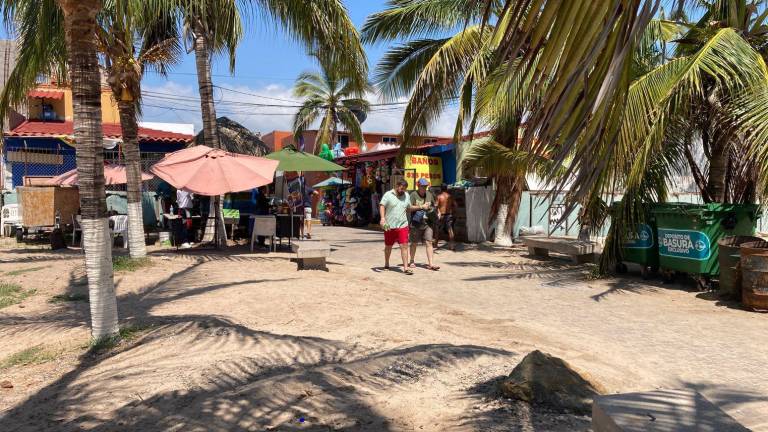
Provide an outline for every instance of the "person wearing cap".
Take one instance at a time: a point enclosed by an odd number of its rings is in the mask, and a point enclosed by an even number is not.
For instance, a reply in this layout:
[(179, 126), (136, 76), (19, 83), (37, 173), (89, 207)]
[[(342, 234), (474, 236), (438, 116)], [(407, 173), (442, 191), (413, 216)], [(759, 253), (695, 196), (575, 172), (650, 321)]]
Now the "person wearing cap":
[(427, 269), (435, 271), (439, 270), (439, 266), (434, 265), (433, 260), (433, 244), (434, 236), (433, 221), (435, 218), (435, 196), (428, 190), (429, 182), (426, 178), (420, 178), (417, 182), (417, 190), (411, 193), (409, 210), (411, 215), (410, 220), (410, 267), (415, 266), (415, 253), (419, 243), (425, 244), (427, 259)]

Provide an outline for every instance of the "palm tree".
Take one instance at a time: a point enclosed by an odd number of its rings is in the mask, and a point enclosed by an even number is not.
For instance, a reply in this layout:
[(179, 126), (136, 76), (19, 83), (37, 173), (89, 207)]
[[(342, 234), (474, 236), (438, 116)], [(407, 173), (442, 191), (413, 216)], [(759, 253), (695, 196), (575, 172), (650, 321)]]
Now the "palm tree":
[[(522, 88), (520, 81), (507, 79), (516, 76), (496, 73), (503, 66), (494, 57), (494, 51), (499, 44), (491, 39), (495, 27), (483, 23), (485, 8), (483, 4), (472, 0), (431, 0), (419, 1), (402, 0), (390, 2), (390, 8), (369, 17), (363, 28), (363, 39), (368, 42), (408, 38), (413, 39), (391, 49), (380, 61), (376, 81), (386, 100), (396, 100), (405, 96), (410, 96), (403, 120), (404, 146), (415, 144), (414, 137), (428, 133), (428, 128), (452, 102), (458, 100), (459, 113), (457, 117), (454, 139), (458, 144), (462, 141), (465, 124), (474, 114), (475, 118), (470, 127), (470, 136), (479, 127), (490, 125), (502, 114), (510, 114), (509, 120), (492, 127), (489, 133), (465, 143), (461, 155), (460, 169), (482, 168), (484, 173), (494, 178), (497, 189), (490, 218), (495, 219), (495, 243), (502, 245), (511, 245), (513, 230), (527, 173), (541, 167), (544, 159), (538, 157), (532, 165), (523, 155), (529, 155), (520, 146), (519, 134), (523, 113), (531, 109), (529, 100), (522, 96), (519, 101), (505, 96), (512, 91), (501, 92), (510, 85), (517, 84), (516, 93)], [(496, 21), (503, 12), (501, 5), (493, 5), (488, 12)], [(454, 33), (438, 38), (423, 38), (423, 33)]]
[(169, 9), (163, 12), (157, 5), (150, 7), (144, 1), (129, 0), (109, 2), (107, 8), (100, 16), (96, 34), (99, 45), (99, 51), (103, 54), (108, 83), (118, 104), (122, 132), (127, 178), (127, 206), (129, 226), (128, 238), (131, 257), (138, 258), (146, 256), (142, 204), (141, 181), (141, 163), (138, 140), (137, 112), (141, 94), (141, 80), (146, 68), (152, 68), (164, 74), (167, 66), (180, 58), (180, 48), (177, 29)]
[[(195, 53), (205, 142), (208, 146), (219, 148), (211, 71), (211, 57), (214, 53), (227, 52), (230, 62), (230, 70), (234, 70), (236, 47), (242, 36), (242, 16), (251, 11), (251, 6), (256, 6), (261, 15), (270, 17), (291, 37), (311, 51), (320, 52), (339, 70), (340, 74), (362, 86), (367, 80), (367, 61), (358, 33), (341, 0), (321, 0), (310, 2), (302, 0), (261, 0), (252, 3), (234, 0), (179, 0), (180, 12), (188, 38), (191, 42)], [(213, 209), (221, 227), (218, 231), (224, 235), (218, 196)], [(217, 245), (222, 241), (217, 238)]]
[[(666, 32), (650, 26), (651, 43), (633, 52), (637, 64), (645, 64), (647, 68), (633, 71), (625, 102), (608, 118), (606, 131), (615, 131), (615, 135), (605, 134), (595, 143), (578, 143), (575, 152), (592, 151), (592, 161), (575, 159), (573, 164), (579, 189), (573, 193), (598, 194), (617, 184), (624, 189), (624, 196), (610, 231), (601, 267), (607, 272), (620, 254), (619, 240), (642, 218), (647, 204), (665, 200), (669, 186), (675, 176), (691, 176), (704, 202), (723, 202), (744, 203), (766, 198), (768, 174), (765, 164), (768, 148), (765, 143), (768, 135), (768, 68), (765, 61), (768, 38), (765, 31), (765, 2), (733, 0), (698, 3), (690, 12), (701, 18), (689, 23), (683, 15), (678, 21), (660, 21), (667, 26)], [(651, 62), (644, 61), (649, 46), (662, 55)]]
[(304, 72), (298, 78), (293, 90), (294, 96), (305, 99), (295, 116), (293, 123), (294, 137), (298, 141), (304, 131), (313, 124), (316, 120), (321, 118), (314, 152), (319, 152), (322, 144), (328, 144), (332, 146), (337, 140), (338, 122), (351, 134), (354, 140), (361, 144), (364, 140), (360, 122), (360, 117), (368, 112), (370, 105), (364, 98), (368, 86), (361, 88), (355, 81), (341, 76), (332, 64), (317, 55), (321, 68), (320, 72)]
[[(141, 170), (137, 134), (137, 104), (140, 98), (140, 80), (146, 67), (151, 67), (163, 72), (167, 63), (179, 57), (177, 34), (170, 8), (161, 15), (162, 9), (156, 5), (150, 9), (145, 2), (137, 0), (109, 1), (97, 17), (98, 25), (96, 29), (97, 48), (105, 63), (105, 68), (120, 114), (128, 181), (127, 188), (130, 254), (133, 258), (146, 256), (141, 205)], [(64, 39), (63, 23), (49, 20), (44, 14), (23, 13), (23, 27), (26, 33), (36, 35), (32, 46), (25, 42), (23, 52), (13, 71), (13, 81), (22, 85), (5, 87), (2, 102), (6, 107), (11, 98), (18, 100), (30, 86), (34, 86), (39, 75), (49, 75), (60, 65), (66, 65), (66, 49), (56, 42)], [(57, 47), (52, 51), (29, 49), (37, 44)], [(22, 11), (37, 10), (32, 6), (19, 10), (18, 17), (22, 17)], [(65, 71), (57, 74), (66, 76)]]
[[(41, 70), (64, 72), (68, 71), (72, 89), (74, 114), (74, 135), (78, 146), (77, 159), (86, 271), (88, 280), (93, 339), (98, 339), (116, 334), (118, 330), (117, 309), (112, 265), (111, 240), (106, 210), (103, 164), (100, 75), (95, 36), (97, 25), (96, 17), (102, 5), (99, 0), (15, 1), (6, 0), (2, 4), (6, 23), (15, 23), (18, 33), (20, 51), (18, 63), (39, 66), (14, 70), (12, 80), (17, 88), (3, 95), (3, 109), (7, 109), (9, 102), (20, 102)], [(37, 26), (40, 21), (51, 26)], [(60, 37), (62, 28), (65, 38)]]

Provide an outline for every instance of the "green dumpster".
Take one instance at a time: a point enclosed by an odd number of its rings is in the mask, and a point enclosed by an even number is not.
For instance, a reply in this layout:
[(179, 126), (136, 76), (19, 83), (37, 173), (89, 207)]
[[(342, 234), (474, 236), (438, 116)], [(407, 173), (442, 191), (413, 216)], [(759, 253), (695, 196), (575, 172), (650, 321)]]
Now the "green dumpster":
[(656, 220), (658, 233), (659, 265), (663, 270), (684, 272), (694, 276), (701, 276), (708, 284), (709, 278), (719, 276), (718, 241), (727, 236), (754, 234), (759, 206), (750, 204), (705, 204), (669, 203), (654, 206), (651, 211)]
[[(655, 218), (652, 214), (647, 214), (645, 221), (638, 224), (635, 230), (627, 233), (625, 239), (622, 241), (621, 250), (623, 262), (635, 263), (641, 265), (641, 273), (644, 278), (647, 278), (649, 274), (658, 270), (659, 266), (659, 260), (657, 236), (657, 230)], [(618, 210), (619, 202), (613, 204), (610, 214), (615, 215)], [(626, 271), (626, 266), (622, 263), (618, 269), (622, 272)]]

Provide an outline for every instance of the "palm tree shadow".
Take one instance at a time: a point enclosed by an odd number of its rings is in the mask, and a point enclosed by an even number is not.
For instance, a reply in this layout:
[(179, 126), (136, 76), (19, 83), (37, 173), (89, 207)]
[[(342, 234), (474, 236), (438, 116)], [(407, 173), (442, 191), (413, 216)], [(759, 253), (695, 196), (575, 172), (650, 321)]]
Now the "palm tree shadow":
[[(423, 345), (375, 352), (344, 342), (312, 337), (282, 335), (254, 330), (223, 318), (191, 315), (163, 317), (152, 330), (134, 343), (104, 354), (84, 353), (75, 368), (0, 417), (0, 430), (79, 430), (83, 427), (98, 431), (127, 430), (157, 431), (172, 430), (327, 430), (392, 430), (390, 420), (371, 406), (369, 395), (398, 389), (416, 383), (420, 378), (437, 370), (455, 367), (458, 363), (481, 356), (506, 357), (515, 353), (472, 345)], [(170, 380), (190, 384), (144, 397), (140, 392), (150, 390)], [(202, 363), (189, 361), (204, 355), (216, 357)], [(172, 350), (166, 346), (168, 339), (180, 340)], [(213, 356), (222, 351), (227, 355)], [(131, 385), (140, 380), (142, 385)]]
[(475, 384), (466, 390), (464, 398), (471, 400), (475, 407), (475, 411), (464, 415), (459, 420), (459, 430), (498, 431), (537, 431), (576, 432), (592, 430), (591, 421), (589, 417), (567, 413), (557, 412), (542, 406), (529, 405), (528, 403), (505, 398), (499, 390), (499, 385), (507, 376), (501, 375)]

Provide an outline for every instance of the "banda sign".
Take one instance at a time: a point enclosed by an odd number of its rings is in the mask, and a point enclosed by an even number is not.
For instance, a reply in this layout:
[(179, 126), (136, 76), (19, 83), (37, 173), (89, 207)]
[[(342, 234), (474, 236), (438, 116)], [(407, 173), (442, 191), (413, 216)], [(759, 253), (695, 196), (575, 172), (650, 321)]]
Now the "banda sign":
[(405, 155), (405, 178), (408, 183), (409, 189), (416, 189), (415, 182), (421, 178), (425, 178), (429, 181), (431, 186), (438, 186), (442, 184), (443, 180), (442, 159), (438, 157), (432, 157), (420, 155)]

